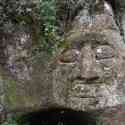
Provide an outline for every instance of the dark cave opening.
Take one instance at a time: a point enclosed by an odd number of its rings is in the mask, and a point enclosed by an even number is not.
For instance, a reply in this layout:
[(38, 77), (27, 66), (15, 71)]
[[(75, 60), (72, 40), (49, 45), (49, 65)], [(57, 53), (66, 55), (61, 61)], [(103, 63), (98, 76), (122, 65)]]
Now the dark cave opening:
[[(64, 109), (52, 109), (50, 110), (42, 111), (29, 113), (23, 116), (23, 121), (28, 122), (28, 125), (96, 125), (97, 119), (97, 113), (89, 112), (76, 111)], [(19, 124), (21, 125), (21, 123)]]

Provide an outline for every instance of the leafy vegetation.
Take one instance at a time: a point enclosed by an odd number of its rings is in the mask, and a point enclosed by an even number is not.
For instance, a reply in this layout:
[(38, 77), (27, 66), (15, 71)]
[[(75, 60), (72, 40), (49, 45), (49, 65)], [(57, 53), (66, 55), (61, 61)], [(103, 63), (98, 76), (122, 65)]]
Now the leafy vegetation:
[(26, 115), (23, 113), (11, 113), (11, 116), (5, 120), (5, 121), (0, 124), (1, 125), (29, 125), (29, 121), (27, 119)]
[(39, 45), (36, 49), (36, 50), (39, 54), (40, 51), (47, 51), (48, 53), (52, 53), (52, 51), (56, 48), (56, 44), (57, 45), (60, 38), (59, 37), (57, 34), (56, 18), (56, 10), (57, 12), (56, 4), (56, 0), (40, 0), (39, 10), (40, 20), (40, 36)]
[(10, 121), (10, 119), (6, 121), (1, 124), (2, 125), (18, 125), (17, 121), (11, 119)]

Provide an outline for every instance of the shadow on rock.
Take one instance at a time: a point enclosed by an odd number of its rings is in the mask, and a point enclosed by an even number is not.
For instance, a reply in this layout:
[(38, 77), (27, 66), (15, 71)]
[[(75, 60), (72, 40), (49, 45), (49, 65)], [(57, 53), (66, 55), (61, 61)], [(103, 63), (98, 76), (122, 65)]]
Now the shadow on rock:
[(26, 114), (27, 115), (23, 116), (23, 120), (27, 121), (29, 125), (96, 125), (96, 117), (95, 113), (89, 112), (79, 112), (71, 110), (59, 109), (50, 109), (52, 110), (37, 112)]

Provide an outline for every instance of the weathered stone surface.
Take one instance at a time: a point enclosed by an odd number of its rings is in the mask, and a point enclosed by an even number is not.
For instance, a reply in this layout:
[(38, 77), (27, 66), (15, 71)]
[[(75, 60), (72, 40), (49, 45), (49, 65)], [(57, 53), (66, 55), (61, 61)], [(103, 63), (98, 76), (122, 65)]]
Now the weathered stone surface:
[(125, 113), (125, 105), (118, 105), (113, 107), (107, 108), (103, 111), (101, 111), (99, 116), (98, 125), (124, 125), (125, 123), (125, 117), (124, 119)]
[(50, 103), (52, 102), (51, 98), (52, 88), (52, 84), (48, 81), (50, 80), (51, 82), (51, 77), (47, 71), (46, 72), (49, 61), (50, 58), (48, 54), (44, 52), (41, 52), (40, 56), (34, 56), (32, 52), (33, 52), (34, 46), (37, 45), (38, 40), (37, 39), (37, 30), (39, 31), (39, 25), (38, 19), (40, 17), (36, 17), (37, 13), (36, 14), (37, 5), (38, 1), (24, 1), (21, 0), (17, 1), (0, 1), (0, 6), (2, 7), (0, 13), (1, 18), (0, 21), (0, 26), (1, 24), (0, 31), (0, 42), (1, 40), (0, 47), (0, 100), (1, 108), (0, 110), (22, 110), (20, 111), (31, 110), (29, 111), (41, 109), (48, 108)]
[[(90, 3), (87, 3), (87, 1), (83, 1), (82, 7), (76, 13), (77, 7), (76, 5), (76, 10), (72, 10), (76, 14), (71, 14), (71, 16), (74, 16), (71, 24), (70, 27), (66, 33), (65, 40), (69, 44), (69, 48), (62, 48), (58, 51), (55, 60), (55, 55), (51, 58), (46, 52), (41, 52), (40, 56), (36, 57), (32, 56), (32, 51), (34, 44), (37, 44), (36, 34), (37, 24), (34, 11), (29, 1), (27, 2), (23, 1), (19, 1), (19, 3), (15, 5), (13, 3), (12, 5), (17, 8), (16, 12), (14, 7), (12, 12), (8, 11), (11, 6), (5, 4), (7, 13), (0, 16), (5, 17), (0, 24), (2, 25), (0, 32), (0, 42), (1, 40), (0, 49), (0, 97), (1, 109), (4, 108), (8, 110), (20, 110), (24, 111), (29, 110), (36, 110), (50, 108), (68, 108), (76, 110), (85, 111), (92, 110), (101, 109), (114, 106), (125, 103), (125, 46), (119, 28), (116, 23), (115, 19), (115, 15), (110, 4), (104, 1), (93, 1), (95, 6), (90, 6)], [(13, 13), (15, 13), (11, 21), (8, 16)], [(2, 7), (0, 14), (3, 14), (3, 9)], [(22, 16), (22, 12), (26, 14), (26, 16)], [(22, 8), (26, 5), (26, 9), (22, 9)], [(91, 12), (89, 7), (93, 7)], [(20, 11), (18, 7), (22, 7)], [(28, 4), (31, 7), (27, 8)], [(32, 20), (32, 15), (34, 20), (36, 21)], [(22, 6), (17, 6), (16, 5), (20, 5)], [(4, 20), (5, 22), (3, 26)]]
[[(1, 62), (1, 71), (0, 75), (2, 90), (3, 92), (1, 96), (1, 103), (4, 105), (6, 109), (11, 110), (27, 110), (31, 108), (33, 110), (38, 109), (43, 107), (47, 108), (47, 104), (50, 100), (48, 99), (51, 98), (51, 93), (49, 88), (51, 88), (51, 84), (47, 81), (47, 76), (48, 78), (46, 71), (47, 63), (49, 59), (45, 53), (41, 54), (42, 55), (38, 58), (33, 59), (32, 55), (32, 49), (34, 40), (32, 34), (32, 29), (29, 28), (31, 27), (24, 26), (20, 25), (22, 26), (16, 26), (13, 33), (7, 34), (3, 34), (1, 42), (6, 43), (4, 47), (3, 52), (5, 58), (4, 62)], [(3, 61), (3, 59), (1, 56), (1, 61)]]
[(64, 50), (57, 61), (55, 70), (53, 72), (53, 92), (55, 100), (58, 105), (77, 110), (82, 110), (82, 111), (99, 109), (109, 107), (115, 106), (119, 104), (125, 104), (125, 98), (124, 94), (125, 94), (124, 88), (125, 76), (125, 62), (124, 58), (125, 46), (118, 27), (114, 19), (114, 15), (111, 7), (107, 2), (101, 3), (104, 6), (101, 11), (95, 11), (91, 17), (89, 10), (85, 9), (81, 10), (77, 16), (74, 19), (71, 30), (66, 34), (66, 41), (70, 43), (69, 48)]

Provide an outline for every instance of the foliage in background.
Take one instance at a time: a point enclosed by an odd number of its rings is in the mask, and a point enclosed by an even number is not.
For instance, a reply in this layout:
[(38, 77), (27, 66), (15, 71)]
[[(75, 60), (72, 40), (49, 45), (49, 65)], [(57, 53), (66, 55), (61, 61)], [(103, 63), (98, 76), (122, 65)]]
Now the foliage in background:
[(60, 40), (60, 38), (58, 34), (57, 33), (57, 20), (56, 16), (57, 8), (56, 0), (40, 0), (39, 8), (40, 22), (40, 34), (39, 45), (36, 49), (35, 52), (47, 51), (48, 53), (52, 53), (57, 47)]
[(14, 122), (12, 121), (7, 121), (1, 124), (2, 125), (17, 125), (19, 124), (15, 123), (15, 120)]
[(29, 122), (25, 114), (23, 113), (11, 113), (11, 116), (10, 116), (2, 123), (0, 125), (29, 125)]
[(10, 119), (6, 121), (1, 124), (2, 125), (18, 125), (17, 121)]
[(17, 121), (17, 118), (13, 117), (9, 117), (0, 125), (19, 125)]

